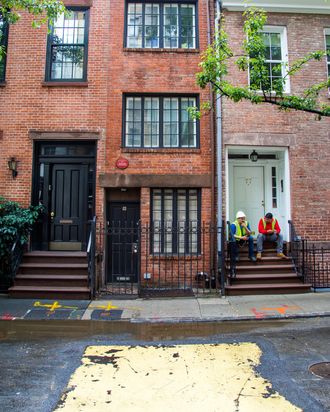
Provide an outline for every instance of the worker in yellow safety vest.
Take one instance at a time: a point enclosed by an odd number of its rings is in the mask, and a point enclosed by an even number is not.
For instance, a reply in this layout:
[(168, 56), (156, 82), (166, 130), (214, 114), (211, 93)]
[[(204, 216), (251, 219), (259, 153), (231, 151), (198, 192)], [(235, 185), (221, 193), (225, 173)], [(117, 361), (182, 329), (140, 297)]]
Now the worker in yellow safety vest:
[(231, 232), (232, 236), (235, 240), (235, 242), (232, 242), (233, 251), (234, 259), (237, 263), (239, 261), (238, 246), (242, 246), (246, 243), (248, 244), (249, 254), (249, 259), (254, 262), (256, 261), (254, 254), (254, 246), (252, 234), (252, 231), (249, 224), (246, 219), (245, 213), (239, 210), (236, 215), (236, 219), (231, 225)]
[(281, 233), (281, 229), (277, 220), (274, 218), (272, 213), (267, 213), (264, 217), (260, 219), (259, 223), (258, 228), (259, 233), (257, 239), (257, 260), (262, 260), (263, 244), (265, 240), (271, 241), (276, 243), (277, 256), (282, 259), (287, 259), (283, 252), (283, 237)]

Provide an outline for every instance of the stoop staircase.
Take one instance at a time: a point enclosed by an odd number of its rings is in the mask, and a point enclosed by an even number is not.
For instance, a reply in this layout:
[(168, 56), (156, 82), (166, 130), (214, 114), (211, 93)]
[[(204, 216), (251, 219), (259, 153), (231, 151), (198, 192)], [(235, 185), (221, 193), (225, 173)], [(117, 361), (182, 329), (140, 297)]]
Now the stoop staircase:
[[(276, 256), (276, 249), (274, 249), (274, 243), (270, 243), (264, 242), (264, 251), (262, 254), (262, 260), (255, 263), (250, 261), (248, 257), (248, 248), (244, 247), (239, 250), (240, 261), (236, 265), (236, 277), (231, 279), (230, 284), (225, 285), (226, 295), (255, 295), (278, 294), (310, 293), (311, 285), (303, 283), (301, 279), (297, 276), (292, 259), (285, 260), (281, 259)], [(227, 261), (227, 268), (229, 271), (229, 261)]]
[(38, 251), (32, 251), (24, 254), (14, 281), (14, 285), (8, 290), (9, 296), (13, 298), (29, 298), (52, 299), (80, 299), (82, 300), (90, 298), (90, 290), (88, 284), (88, 265), (86, 252)]

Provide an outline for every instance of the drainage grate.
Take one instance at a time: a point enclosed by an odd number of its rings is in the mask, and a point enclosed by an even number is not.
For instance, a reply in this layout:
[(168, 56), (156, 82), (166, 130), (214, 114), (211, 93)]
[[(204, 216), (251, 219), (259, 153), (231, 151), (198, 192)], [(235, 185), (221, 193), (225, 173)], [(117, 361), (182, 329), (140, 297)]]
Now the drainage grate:
[(315, 375), (323, 378), (330, 379), (330, 362), (320, 362), (322, 363), (317, 363), (312, 365), (309, 367), (309, 371), (313, 373)]

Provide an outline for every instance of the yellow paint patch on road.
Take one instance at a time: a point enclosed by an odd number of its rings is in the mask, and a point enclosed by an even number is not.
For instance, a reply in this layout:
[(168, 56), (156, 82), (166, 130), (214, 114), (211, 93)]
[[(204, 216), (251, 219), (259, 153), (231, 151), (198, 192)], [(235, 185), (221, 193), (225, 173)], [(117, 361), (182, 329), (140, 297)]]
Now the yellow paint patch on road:
[(231, 344), (182, 345), (174, 346), (91, 346), (86, 349), (81, 365), (72, 376), (65, 392), (56, 410), (62, 412), (91, 411), (148, 412), (176, 410), (182, 412), (220, 411), (225, 412), (267, 412), (272, 411), (281, 412), (302, 411), (272, 389), (271, 383), (258, 375), (254, 368), (259, 364), (262, 352), (259, 347), (252, 343)]

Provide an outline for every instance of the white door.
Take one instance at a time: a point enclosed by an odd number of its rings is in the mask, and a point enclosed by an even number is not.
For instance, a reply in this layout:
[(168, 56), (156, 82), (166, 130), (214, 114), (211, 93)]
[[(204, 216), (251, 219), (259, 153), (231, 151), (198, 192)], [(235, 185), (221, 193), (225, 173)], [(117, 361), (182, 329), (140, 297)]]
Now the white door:
[(265, 212), (264, 205), (264, 166), (233, 166), (233, 203), (234, 209), (233, 213), (235, 217), (237, 211), (240, 210), (244, 211), (250, 224), (251, 229), (257, 233), (258, 233), (258, 223), (261, 217), (263, 217)]

